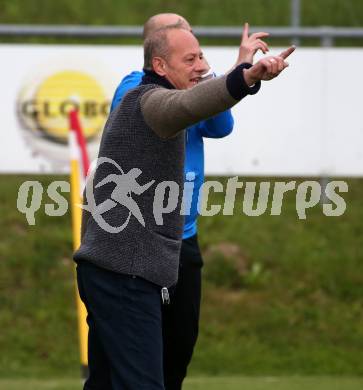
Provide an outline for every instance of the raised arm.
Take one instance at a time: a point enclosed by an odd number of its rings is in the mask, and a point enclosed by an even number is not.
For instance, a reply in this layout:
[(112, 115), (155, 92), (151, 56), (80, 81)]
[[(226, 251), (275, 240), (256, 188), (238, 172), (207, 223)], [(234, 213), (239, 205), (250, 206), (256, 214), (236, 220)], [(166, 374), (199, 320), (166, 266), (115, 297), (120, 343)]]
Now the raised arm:
[(180, 131), (204, 119), (209, 118), (230, 108), (247, 95), (256, 93), (259, 89), (260, 83), (256, 82), (251, 89), (245, 82), (243, 71), (244, 65), (240, 65), (228, 75), (206, 81), (186, 90), (170, 90), (162, 88), (155, 88), (145, 93), (141, 100), (141, 107), (144, 118), (147, 124), (160, 136), (164, 138), (173, 137)]
[(200, 133), (202, 137), (211, 138), (221, 138), (225, 137), (231, 133), (233, 129), (234, 124), (234, 120), (230, 109), (223, 112), (203, 121), (199, 123), (198, 128), (200, 129)]
[[(268, 45), (261, 39), (269, 36), (268, 32), (259, 32), (249, 35), (249, 24), (245, 22), (244, 26), (239, 49), (237, 60), (232, 70), (241, 63), (248, 63), (253, 64), (253, 58), (257, 51), (260, 50), (265, 54), (269, 51)], [(233, 129), (234, 122), (230, 109), (224, 112), (202, 122), (199, 126), (202, 137), (215, 138), (221, 138), (230, 134)]]

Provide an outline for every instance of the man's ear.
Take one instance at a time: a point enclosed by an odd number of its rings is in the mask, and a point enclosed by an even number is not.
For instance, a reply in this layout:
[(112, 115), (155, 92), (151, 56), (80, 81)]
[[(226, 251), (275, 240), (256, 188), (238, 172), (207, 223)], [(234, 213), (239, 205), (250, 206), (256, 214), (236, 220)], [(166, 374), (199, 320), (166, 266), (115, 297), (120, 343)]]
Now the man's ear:
[(166, 75), (165, 66), (165, 61), (163, 58), (159, 57), (154, 57), (152, 60), (152, 64), (154, 72), (158, 74), (160, 76), (164, 76)]

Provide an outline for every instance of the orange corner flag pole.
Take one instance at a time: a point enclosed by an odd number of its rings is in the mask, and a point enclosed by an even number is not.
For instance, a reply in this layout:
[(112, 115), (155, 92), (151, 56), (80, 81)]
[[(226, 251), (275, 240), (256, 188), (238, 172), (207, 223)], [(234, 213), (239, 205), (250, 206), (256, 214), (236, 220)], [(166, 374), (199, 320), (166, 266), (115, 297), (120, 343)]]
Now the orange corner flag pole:
[[(78, 116), (78, 110), (72, 110), (69, 114), (70, 131), (69, 134), (70, 158), (71, 172), (70, 170), (71, 192), (72, 226), (73, 236), (73, 249), (76, 250), (79, 248), (81, 239), (81, 229), (82, 209), (77, 205), (82, 204), (83, 200), (82, 193), (85, 181), (89, 168), (89, 161), (86, 148), (86, 144)], [(83, 303), (80, 298), (77, 286), (76, 282), (76, 297), (78, 317), (78, 324), (80, 348), (80, 358), (83, 375), (85, 375), (88, 369), (88, 352), (87, 348), (88, 330), (88, 326), (86, 321), (87, 315), (87, 311)]]

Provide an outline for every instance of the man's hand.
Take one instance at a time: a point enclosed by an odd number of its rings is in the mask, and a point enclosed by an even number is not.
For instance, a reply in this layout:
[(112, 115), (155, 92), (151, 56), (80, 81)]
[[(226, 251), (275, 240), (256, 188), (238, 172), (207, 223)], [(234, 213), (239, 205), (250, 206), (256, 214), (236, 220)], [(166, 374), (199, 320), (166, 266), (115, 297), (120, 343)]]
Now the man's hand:
[(245, 23), (239, 49), (239, 54), (236, 63), (235, 67), (243, 63), (248, 63), (253, 64), (253, 58), (257, 51), (260, 50), (265, 54), (269, 51), (268, 45), (261, 39), (266, 37), (270, 34), (266, 32), (258, 32), (253, 34), (249, 37), (249, 24)]
[(264, 58), (260, 60), (254, 65), (248, 69), (243, 69), (246, 83), (250, 86), (261, 80), (270, 80), (278, 76), (289, 64), (285, 60), (296, 48), (295, 46), (291, 46), (291, 47), (281, 53), (277, 56), (272, 56)]

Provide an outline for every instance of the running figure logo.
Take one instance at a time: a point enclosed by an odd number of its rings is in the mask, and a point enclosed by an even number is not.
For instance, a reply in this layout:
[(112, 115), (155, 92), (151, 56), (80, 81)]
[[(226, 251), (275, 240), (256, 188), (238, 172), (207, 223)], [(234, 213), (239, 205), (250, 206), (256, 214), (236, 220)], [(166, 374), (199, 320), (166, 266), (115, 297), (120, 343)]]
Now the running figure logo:
[[(121, 167), (114, 161), (106, 157), (100, 157), (97, 162), (97, 168), (104, 163), (108, 163), (114, 165), (120, 172), (120, 174), (109, 174), (94, 187), (99, 188), (108, 183), (115, 183), (115, 187), (111, 193), (110, 197), (96, 206), (93, 190), (94, 171), (88, 176), (85, 192), (87, 201), (87, 205), (80, 206), (85, 210), (90, 212), (95, 220), (102, 229), (110, 233), (118, 233), (125, 229), (132, 215), (136, 218), (143, 227), (145, 227), (145, 222), (139, 207), (136, 202), (132, 197), (132, 194), (141, 195), (154, 184), (155, 179), (143, 185), (139, 184), (136, 179), (141, 175), (142, 171), (138, 168), (134, 168), (125, 174)], [(126, 220), (121, 226), (116, 227), (112, 226), (106, 222), (102, 215), (117, 206), (125, 207), (130, 211)]]

